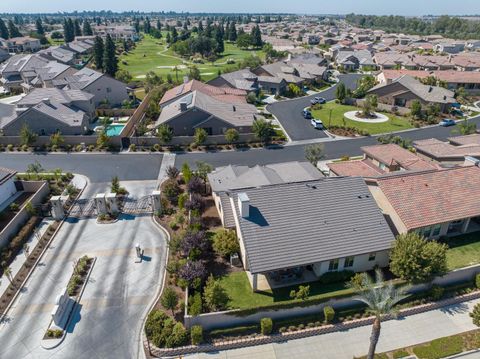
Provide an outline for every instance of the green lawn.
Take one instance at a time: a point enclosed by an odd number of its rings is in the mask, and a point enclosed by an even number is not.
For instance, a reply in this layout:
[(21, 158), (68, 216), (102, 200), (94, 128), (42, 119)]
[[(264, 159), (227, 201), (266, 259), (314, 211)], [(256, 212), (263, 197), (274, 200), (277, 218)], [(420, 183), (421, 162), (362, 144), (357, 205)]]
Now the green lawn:
[(457, 269), (460, 268), (480, 263), (480, 235), (478, 232), (454, 237), (448, 240), (448, 244), (450, 248), (447, 252), (447, 263), (449, 270)]
[[(272, 291), (260, 292), (253, 292), (245, 272), (234, 272), (220, 279), (222, 285), (225, 289), (230, 297), (229, 306), (230, 309), (245, 309), (268, 306), (279, 304), (284, 304), (296, 302), (290, 299), (289, 294), (292, 289), (298, 290), (298, 285), (276, 289)], [(305, 283), (310, 286), (310, 293), (309, 300), (317, 300), (326, 299), (333, 296), (343, 296), (354, 293), (342, 283), (326, 284), (321, 284), (318, 282)]]
[[(372, 123), (372, 124), (354, 121), (344, 118), (344, 113), (351, 111), (359, 110), (359, 108), (352, 106), (337, 104), (334, 102), (330, 102), (322, 106), (322, 109), (312, 111), (312, 115), (316, 118), (321, 119), (326, 127), (333, 126), (343, 126), (352, 127), (357, 129), (366, 131), (370, 134), (386, 133), (408, 129), (413, 127), (407, 119), (402, 117), (387, 113), (383, 113), (389, 117), (389, 121), (382, 123)], [(330, 110), (331, 114), (331, 122), (330, 119)]]
[[(153, 71), (165, 78), (169, 72), (175, 80), (177, 74), (171, 69), (177, 65), (179, 68), (178, 74), (179, 80), (189, 72), (189, 68), (192, 64), (186, 59), (179, 58), (171, 49), (167, 49), (165, 45), (165, 37), (161, 39), (156, 39), (147, 35), (136, 45), (138, 46), (127, 54), (120, 57), (119, 64), (120, 68), (129, 71), (134, 78), (139, 79), (144, 78), (147, 72)], [(232, 59), (237, 63), (246, 57), (255, 54), (264, 60), (265, 54), (261, 51), (240, 50), (235, 44), (225, 42), (225, 52), (214, 63), (206, 62), (203, 64), (195, 64), (201, 72), (202, 80), (207, 81), (217, 77), (218, 71), (235, 65), (226, 65), (227, 60)]]

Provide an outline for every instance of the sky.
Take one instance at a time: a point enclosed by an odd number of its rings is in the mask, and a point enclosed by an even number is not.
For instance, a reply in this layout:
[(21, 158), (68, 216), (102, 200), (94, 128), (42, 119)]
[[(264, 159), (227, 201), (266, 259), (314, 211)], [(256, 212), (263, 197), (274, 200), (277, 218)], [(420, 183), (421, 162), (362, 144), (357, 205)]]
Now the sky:
[(232, 0), (148, 0), (135, 1), (129, 0), (5, 0), (0, 0), (0, 12), (24, 12), (28, 13), (94, 10), (102, 10), (123, 11), (127, 10), (150, 11), (176, 11), (202, 12), (253, 13), (277, 12), (306, 14), (344, 14), (349, 13), (382, 15), (387, 14), (414, 16), (415, 15), (436, 15), (445, 14), (449, 15), (480, 14), (480, 0), (458, 0), (454, 1), (446, 0)]

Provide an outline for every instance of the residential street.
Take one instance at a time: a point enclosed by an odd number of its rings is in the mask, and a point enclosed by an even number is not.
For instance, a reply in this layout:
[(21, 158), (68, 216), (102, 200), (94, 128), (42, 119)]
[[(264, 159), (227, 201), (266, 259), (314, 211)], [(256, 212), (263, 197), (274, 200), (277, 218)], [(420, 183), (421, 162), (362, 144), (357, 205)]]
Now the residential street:
[[(267, 110), (273, 114), (282, 125), (290, 137), (292, 141), (317, 139), (320, 138), (326, 138), (327, 136), (323, 131), (315, 129), (311, 126), (310, 121), (305, 119), (302, 114), (303, 109), (311, 105), (310, 100), (317, 96), (323, 97), (328, 101), (334, 100), (336, 96), (335, 92), (337, 84), (330, 88), (315, 95), (300, 98), (291, 100), (277, 102), (267, 106)], [(339, 80), (345, 84), (347, 88), (354, 90), (356, 88), (358, 79), (359, 79), (363, 76), (359, 74), (348, 74), (344, 75), (340, 75)]]
[[(40, 264), (35, 270), (8, 315), (6, 321), (0, 325), (0, 337), (1, 357), (6, 359), (29, 358), (123, 358), (127, 359), (139, 357), (139, 341), (143, 320), (151, 303), (163, 281), (164, 266), (166, 259), (166, 238), (149, 216), (135, 217), (131, 215), (123, 215), (117, 223), (97, 225), (96, 218), (84, 219), (67, 219), (50, 246)], [(56, 296), (65, 288), (72, 273), (72, 262), (85, 254), (98, 257), (77, 310), (67, 330), (67, 336), (60, 346), (51, 350), (41, 348), (40, 343), (49, 323)], [(145, 181), (122, 182), (134, 198), (139, 198), (151, 193), (157, 184), (156, 180)], [(82, 197), (89, 198), (107, 189), (110, 183), (98, 183), (88, 186)], [(135, 263), (135, 243), (139, 243), (144, 250), (144, 260), (140, 263)]]
[[(226, 351), (215, 353), (205, 353), (189, 356), (189, 358), (206, 359), (222, 358), (227, 359), (290, 359), (294, 358), (311, 359), (317, 358), (328, 359), (350, 359), (356, 356), (364, 356), (368, 350), (371, 326), (364, 326), (359, 328), (280, 343)], [(438, 338), (472, 330), (476, 328), (468, 314), (479, 300), (474, 300), (435, 310), (382, 323), (382, 328), (379, 343), (377, 347), (377, 352), (384, 352), (426, 342)], [(478, 352), (476, 355), (466, 357), (478, 358)]]

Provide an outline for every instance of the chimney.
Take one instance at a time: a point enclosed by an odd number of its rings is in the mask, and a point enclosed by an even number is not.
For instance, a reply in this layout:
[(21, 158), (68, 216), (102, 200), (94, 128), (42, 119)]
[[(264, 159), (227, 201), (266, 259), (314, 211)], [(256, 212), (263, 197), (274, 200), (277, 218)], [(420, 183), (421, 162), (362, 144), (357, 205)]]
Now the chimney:
[(250, 202), (248, 195), (244, 192), (238, 194), (238, 206), (240, 210), (240, 213), (241, 217), (245, 218), (249, 218)]
[(182, 101), (181, 103), (180, 101), (180, 111), (183, 112), (187, 111), (187, 103), (186, 101)]
[(232, 107), (233, 107), (233, 112), (236, 112), (236, 108), (234, 104)]

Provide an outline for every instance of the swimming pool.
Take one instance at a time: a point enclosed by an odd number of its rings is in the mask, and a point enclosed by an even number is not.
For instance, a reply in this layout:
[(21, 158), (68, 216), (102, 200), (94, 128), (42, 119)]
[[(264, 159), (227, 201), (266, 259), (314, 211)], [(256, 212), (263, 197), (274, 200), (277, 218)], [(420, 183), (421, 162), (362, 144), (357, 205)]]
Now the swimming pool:
[(116, 136), (120, 135), (121, 132), (125, 126), (126, 125), (120, 124), (111, 124), (113, 125), (108, 125), (106, 132), (107, 136), (111, 137), (112, 136)]

